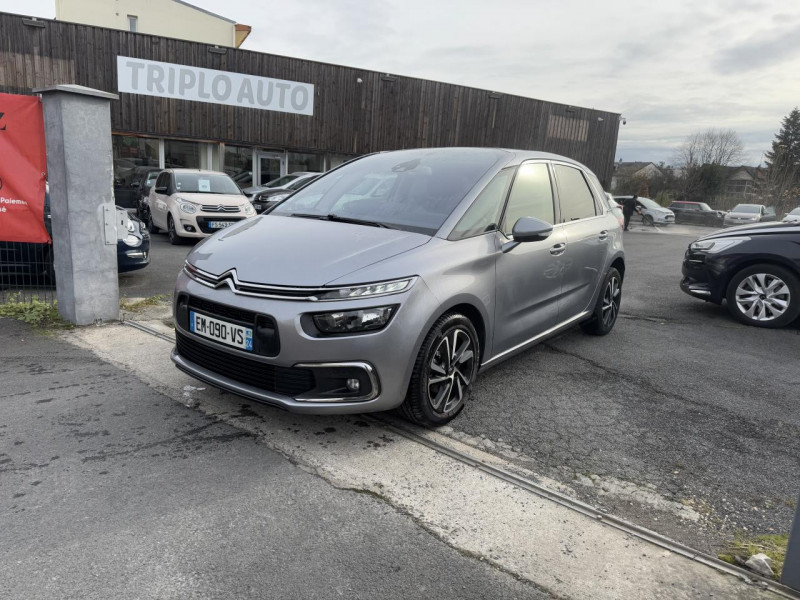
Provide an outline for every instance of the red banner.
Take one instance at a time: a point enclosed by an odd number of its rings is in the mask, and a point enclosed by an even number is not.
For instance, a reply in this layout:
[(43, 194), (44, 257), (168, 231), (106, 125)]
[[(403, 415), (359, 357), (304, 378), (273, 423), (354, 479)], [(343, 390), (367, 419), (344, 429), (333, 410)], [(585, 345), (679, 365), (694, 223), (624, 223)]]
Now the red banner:
[(0, 94), (0, 241), (49, 243), (51, 240), (44, 223), (44, 209), (46, 178), (46, 154), (43, 115), (41, 99), (37, 97), (6, 94)]

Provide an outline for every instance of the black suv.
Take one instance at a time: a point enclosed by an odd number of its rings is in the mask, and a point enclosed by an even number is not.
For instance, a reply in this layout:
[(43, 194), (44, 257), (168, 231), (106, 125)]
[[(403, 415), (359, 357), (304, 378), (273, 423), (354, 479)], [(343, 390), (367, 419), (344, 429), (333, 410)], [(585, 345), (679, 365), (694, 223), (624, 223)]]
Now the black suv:
[(715, 226), (722, 226), (723, 219), (725, 214), (723, 211), (712, 209), (708, 204), (700, 202), (674, 201), (668, 208), (674, 212), (676, 223), (682, 223)]
[(800, 222), (794, 223), (766, 223), (743, 226), (716, 232), (695, 241), (687, 249), (683, 263), (681, 289), (692, 296), (719, 304), (726, 300), (728, 309), (734, 317), (746, 324), (762, 327), (775, 328), (790, 324), (800, 316)]

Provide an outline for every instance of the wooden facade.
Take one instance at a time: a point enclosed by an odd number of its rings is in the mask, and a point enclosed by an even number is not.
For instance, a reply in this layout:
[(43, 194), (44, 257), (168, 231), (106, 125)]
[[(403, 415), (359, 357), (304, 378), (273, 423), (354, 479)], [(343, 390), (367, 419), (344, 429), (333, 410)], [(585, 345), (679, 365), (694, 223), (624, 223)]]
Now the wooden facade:
[(117, 93), (117, 55), (309, 83), (315, 85), (314, 116), (309, 116), (123, 93), (111, 106), (113, 131), (168, 138), (183, 138), (305, 151), (356, 154), (415, 147), (466, 146), (503, 147), (547, 151), (568, 156), (589, 166), (606, 186), (610, 183), (619, 125), (618, 114), (409, 77), (385, 75), (371, 71), (237, 49), (217, 49), (201, 43), (50, 20), (34, 20), (0, 12), (0, 92), (23, 93), (48, 85), (72, 83)]

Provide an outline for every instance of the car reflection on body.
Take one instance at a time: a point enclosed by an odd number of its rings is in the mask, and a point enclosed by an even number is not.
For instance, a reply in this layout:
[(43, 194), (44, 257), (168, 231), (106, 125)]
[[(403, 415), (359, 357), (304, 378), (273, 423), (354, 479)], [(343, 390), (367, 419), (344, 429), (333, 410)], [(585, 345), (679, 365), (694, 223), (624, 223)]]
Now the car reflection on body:
[(605, 201), (600, 181), (581, 164), (553, 154), (474, 148), (392, 151), (363, 157), (330, 171), (277, 206), (268, 214), (236, 224), (198, 244), (188, 256), (175, 290), (176, 347), (172, 357), (177, 367), (203, 381), (245, 397), (303, 413), (360, 413), (401, 408), (405, 417), (430, 426), (446, 423), (463, 409), (479, 370), (493, 365), (569, 327), (580, 324), (586, 332), (600, 336), (613, 330), (620, 304), (624, 266), (621, 227)]

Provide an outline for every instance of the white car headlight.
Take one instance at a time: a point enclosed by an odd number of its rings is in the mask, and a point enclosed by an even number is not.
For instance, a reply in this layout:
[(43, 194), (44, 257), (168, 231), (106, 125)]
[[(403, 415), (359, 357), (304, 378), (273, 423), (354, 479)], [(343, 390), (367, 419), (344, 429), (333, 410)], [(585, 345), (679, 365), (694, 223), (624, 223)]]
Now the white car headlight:
[(192, 214), (196, 213), (197, 207), (196, 205), (190, 202), (181, 199), (177, 199), (177, 201), (181, 210), (182, 211), (188, 214)]
[(730, 248), (743, 242), (749, 241), (750, 237), (742, 237), (738, 238), (727, 238), (714, 240), (700, 241), (693, 242), (690, 246), (690, 249), (694, 251), (701, 251), (709, 253), (717, 253), (723, 250)]
[(416, 278), (412, 278), (355, 286), (339, 288), (317, 295), (317, 299), (326, 301), (378, 296), (393, 294), (402, 292), (410, 288)]
[(248, 216), (252, 216), (256, 214), (256, 212), (254, 208), (250, 202), (248, 200), (243, 206), (243, 212)]

